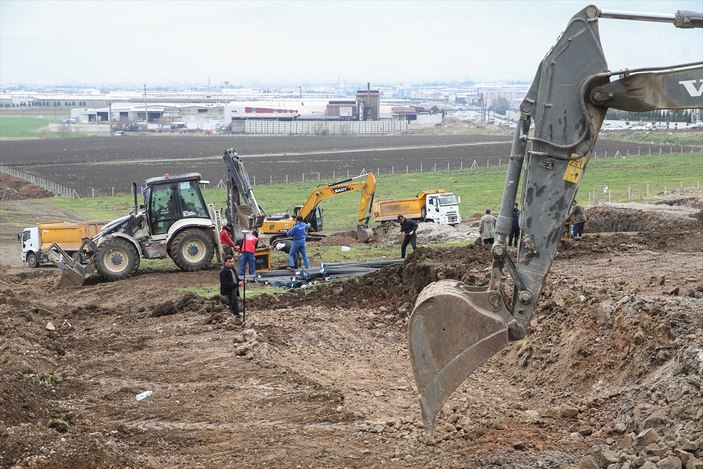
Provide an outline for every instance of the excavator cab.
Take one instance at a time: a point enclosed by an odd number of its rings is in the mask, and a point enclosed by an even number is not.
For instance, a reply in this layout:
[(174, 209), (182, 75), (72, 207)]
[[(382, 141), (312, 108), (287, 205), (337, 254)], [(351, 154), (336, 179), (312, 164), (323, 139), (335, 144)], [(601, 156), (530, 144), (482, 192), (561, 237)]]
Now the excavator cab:
[[(318, 206), (313, 209), (308, 215), (304, 221), (311, 224), (312, 231), (317, 232), (322, 231), (324, 227), (322, 213), (322, 208)], [(295, 217), (300, 214), (303, 206), (299, 205), (294, 207), (293, 211)]]
[[(703, 62), (667, 67), (610, 72), (604, 56), (598, 32), (598, 18), (608, 18), (672, 23), (679, 28), (703, 27), (703, 14), (683, 11), (670, 15), (607, 12), (590, 5), (574, 16), (538, 68), (534, 81), (520, 107), (521, 117), (514, 135), (494, 244), (491, 251), (493, 262), (490, 284), (482, 287), (469, 286), (455, 280), (441, 280), (427, 286), (418, 297), (408, 325), (408, 336), (412, 365), (420, 397), (421, 411), (426, 434), (431, 437), (437, 416), (447, 399), (468, 376), (510, 342), (524, 337), (564, 230), (570, 207), (575, 197), (608, 108), (640, 112), (658, 109), (702, 109), (703, 103), (699, 82), (703, 72)], [(512, 228), (512, 209), (517, 198), (521, 186), (521, 235), (516, 258), (508, 254), (506, 239)], [(513, 285), (503, 285), (503, 279), (509, 279)]]

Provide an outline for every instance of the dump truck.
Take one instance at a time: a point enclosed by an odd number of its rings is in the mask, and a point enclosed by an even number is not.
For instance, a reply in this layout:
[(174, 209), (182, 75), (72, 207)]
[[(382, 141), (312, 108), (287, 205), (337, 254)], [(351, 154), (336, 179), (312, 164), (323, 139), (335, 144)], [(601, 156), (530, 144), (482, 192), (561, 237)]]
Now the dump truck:
[(72, 256), (80, 250), (83, 238), (95, 236), (104, 226), (106, 222), (79, 222), (58, 221), (54, 222), (39, 222), (36, 226), (24, 228), (22, 232), (18, 234), (18, 240), (21, 245), (21, 260), (30, 267), (35, 268), (50, 262), (47, 252), (49, 247), (55, 243)]
[(399, 215), (418, 221), (454, 225), (462, 221), (459, 210), (460, 197), (443, 189), (436, 189), (420, 192), (414, 197), (399, 199), (392, 199), (376, 201), (373, 205), (372, 211), (374, 220), (378, 222), (389, 221), (395, 221)]
[[(526, 336), (557, 249), (571, 205), (577, 193), (608, 108), (639, 112), (664, 109), (703, 109), (703, 61), (686, 64), (610, 71), (600, 41), (598, 22), (602, 18), (672, 23), (679, 28), (703, 28), (703, 13), (684, 11), (671, 15), (602, 10), (591, 4), (573, 17), (539, 66), (534, 80), (520, 107), (520, 119), (515, 131), (496, 228), (495, 242), (492, 247), (492, 273), (488, 286), (471, 286), (456, 280), (440, 280), (427, 285), (418, 296), (408, 324), (408, 336), (411, 361), (420, 398), (421, 413), (426, 434), (431, 438), (437, 416), (452, 393), (480, 366), (510, 343)], [(512, 210), (521, 186), (521, 212), (520, 223), (521, 235), (516, 256), (512, 256), (507, 249), (506, 240), (512, 228)], [(510, 286), (502, 284), (509, 279)]]

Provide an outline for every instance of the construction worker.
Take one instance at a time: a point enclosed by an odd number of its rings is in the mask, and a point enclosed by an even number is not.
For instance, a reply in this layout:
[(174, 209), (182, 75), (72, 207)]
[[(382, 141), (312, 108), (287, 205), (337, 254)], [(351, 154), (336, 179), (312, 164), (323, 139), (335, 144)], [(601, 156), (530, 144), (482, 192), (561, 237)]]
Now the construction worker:
[(287, 236), (293, 236), (293, 245), (289, 254), (289, 269), (295, 269), (295, 260), (298, 253), (302, 256), (304, 263), (305, 269), (309, 269), (309, 262), (306, 253), (306, 247), (305, 243), (308, 229), (310, 228), (310, 224), (304, 222), (302, 216), (298, 215), (296, 218), (297, 224), (287, 231)]
[(404, 238), (401, 247), (401, 258), (405, 259), (408, 243), (412, 246), (414, 252), (416, 249), (416, 231), (419, 225), (414, 220), (405, 218), (403, 215), (398, 215), (397, 219), (400, 224), (400, 229), (401, 233), (404, 233)]
[(255, 228), (251, 233), (246, 233), (242, 241), (241, 248), (241, 255), (239, 269), (239, 275), (244, 278), (245, 274), (245, 269), (248, 264), (249, 270), (249, 275), (252, 276), (256, 274), (256, 262), (255, 253), (258, 243), (259, 232)]
[(234, 259), (232, 255), (225, 255), (224, 264), (223, 268), (220, 272), (220, 295), (228, 297), (230, 310), (234, 315), (236, 320), (241, 320), (241, 316), (239, 312), (238, 298), (239, 296), (239, 285), (243, 283), (238, 276), (234, 268)]
[(233, 257), (235, 249), (235, 244), (232, 238), (232, 230), (233, 226), (231, 222), (227, 222), (223, 227), (220, 232), (220, 242), (223, 248), (225, 256), (229, 255)]
[(572, 203), (571, 209), (568, 216), (571, 220), (573, 229), (572, 235), (573, 239), (580, 240), (582, 236), (583, 232), (584, 226), (587, 220), (586, 212), (582, 206), (578, 204), (575, 199)]
[(512, 216), (512, 228), (509, 237), (508, 247), (512, 246), (517, 247), (520, 234), (520, 228), (519, 224), (520, 216), (520, 211), (518, 208), (518, 203), (516, 202), (513, 209)]
[(492, 245), (494, 242), (496, 220), (495, 216), (491, 215), (491, 210), (486, 208), (485, 214), (481, 217), (479, 227), (479, 231), (484, 245)]

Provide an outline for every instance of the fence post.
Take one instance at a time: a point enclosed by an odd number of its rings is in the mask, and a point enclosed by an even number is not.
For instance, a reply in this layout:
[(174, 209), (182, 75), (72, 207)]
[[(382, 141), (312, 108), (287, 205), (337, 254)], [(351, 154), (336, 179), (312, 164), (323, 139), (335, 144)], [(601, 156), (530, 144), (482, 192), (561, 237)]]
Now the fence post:
[(347, 173), (347, 180), (350, 176), (350, 173), (348, 168)]
[(94, 198), (95, 196), (95, 192), (94, 188), (91, 187), (91, 198)]
[(451, 170), (450, 169), (450, 163), (448, 160), (447, 165), (447, 171)]
[(410, 173), (409, 172), (409, 165), (406, 165), (406, 174)]
[(305, 173), (302, 173), (302, 182), (306, 181), (305, 180)]
[(420, 167), (420, 173), (424, 172), (423, 171), (423, 165), (421, 162)]
[(271, 185), (273, 181), (272, 180), (272, 175), (270, 175), (270, 183)]
[(461, 160), (460, 163), (460, 169), (463, 170), (463, 160)]
[(498, 166), (500, 167), (502, 163), (502, 159), (500, 157), (499, 159)]
[(336, 175), (335, 177), (336, 172), (337, 171), (333, 170), (333, 174), (332, 179), (335, 180), (336, 180)]
[(394, 165), (392, 165), (391, 175), (392, 174), (394, 174)]
[(437, 168), (437, 164), (438, 163), (434, 162), (434, 170), (432, 171), (436, 172)]

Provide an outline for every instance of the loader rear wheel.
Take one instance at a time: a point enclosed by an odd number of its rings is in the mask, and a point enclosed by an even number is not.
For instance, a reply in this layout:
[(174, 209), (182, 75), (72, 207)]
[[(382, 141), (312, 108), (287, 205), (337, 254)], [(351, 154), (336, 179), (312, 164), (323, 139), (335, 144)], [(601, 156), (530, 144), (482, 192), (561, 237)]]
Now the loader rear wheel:
[(39, 262), (38, 257), (35, 253), (31, 252), (29, 253), (28, 253), (26, 257), (26, 261), (29, 267), (33, 268), (37, 268), (39, 266)]
[(126, 278), (134, 274), (138, 268), (140, 260), (136, 248), (127, 240), (113, 237), (105, 240), (97, 247), (96, 256), (96, 263), (98, 272), (106, 279), (112, 281)]
[(214, 252), (214, 246), (212, 238), (208, 234), (201, 230), (197, 229), (187, 229), (178, 234), (173, 240), (169, 248), (169, 254), (173, 261), (181, 270), (188, 271), (194, 271), (201, 270), (211, 263)]

